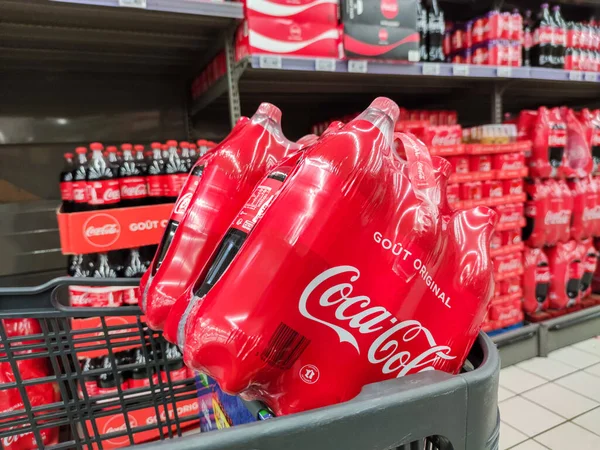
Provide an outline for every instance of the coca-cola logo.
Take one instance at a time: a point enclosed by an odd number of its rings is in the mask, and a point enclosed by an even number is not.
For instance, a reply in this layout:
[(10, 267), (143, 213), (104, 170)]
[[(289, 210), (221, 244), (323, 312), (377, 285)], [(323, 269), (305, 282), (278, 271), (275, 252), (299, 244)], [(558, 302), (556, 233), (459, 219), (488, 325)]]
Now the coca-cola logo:
[(388, 33), (387, 29), (383, 28), (380, 28), (378, 34), (379, 41), (383, 42), (387, 42), (388, 38)]
[(504, 162), (501, 168), (501, 170), (517, 170), (523, 168), (523, 164), (519, 161), (508, 163), (510, 162)]
[(193, 195), (190, 191), (180, 198), (175, 206), (174, 210), (174, 214), (179, 215), (183, 215), (187, 210), (191, 201)]
[[(394, 374), (397, 378), (412, 373), (434, 370), (443, 361), (452, 360), (457, 357), (451, 355), (451, 347), (437, 344), (431, 332), (417, 320), (407, 320), (399, 322), (395, 316), (382, 306), (371, 306), (371, 299), (364, 295), (352, 295), (355, 282), (360, 278), (360, 271), (352, 266), (338, 266), (324, 271), (313, 279), (304, 290), (299, 300), (299, 311), (306, 318), (332, 329), (338, 336), (340, 343), (348, 343), (361, 355), (361, 349), (356, 334), (360, 337), (375, 333), (368, 346), (366, 359), (373, 365), (382, 365), (381, 372), (386, 375)], [(349, 281), (333, 284), (332, 279), (344, 275)], [(415, 354), (411, 353), (416, 347), (421, 353)], [(334, 308), (334, 313), (327, 312), (329, 308)], [(329, 316), (332, 320), (328, 321), (325, 317)], [(315, 294), (317, 290), (322, 294)]]
[(546, 215), (544, 222), (547, 225), (565, 225), (570, 223), (570, 210), (562, 210), (558, 212), (551, 212), (549, 211)]
[(520, 220), (522, 216), (521, 215), (518, 211), (508, 214), (504, 214), (500, 216), (499, 223), (506, 223), (515, 222)]
[(585, 221), (589, 221), (600, 220), (600, 206), (596, 206), (593, 208), (584, 208), (583, 215), (583, 220)]
[(92, 216), (85, 222), (83, 227), (85, 240), (90, 244), (97, 247), (107, 247), (115, 243), (120, 236), (121, 228), (119, 223), (112, 215), (104, 213), (100, 213)]
[(539, 283), (549, 283), (550, 281), (550, 272), (548, 268), (546, 267), (547, 268), (538, 269), (538, 270), (535, 275), (535, 280), (536, 284)]
[[(3, 448), (7, 448), (14, 444), (18, 441), (25, 437), (33, 438), (33, 434), (31, 433), (21, 433), (2, 438), (2, 444)], [(29, 447), (24, 444), (24, 448), (26, 448)]]
[(108, 188), (104, 191), (103, 196), (103, 200), (106, 202), (112, 202), (119, 201), (120, 199), (120, 193), (119, 189), (109, 188)]
[[(105, 441), (115, 446), (120, 446), (129, 445), (129, 437), (127, 433), (127, 427), (124, 421), (124, 416), (120, 414), (117, 414), (110, 417), (103, 426), (102, 433), (104, 435), (111, 433), (124, 433), (124, 436), (113, 437)], [(138, 423), (135, 417), (130, 413), (127, 415), (130, 427), (134, 428), (138, 427)]]
[(521, 262), (520, 259), (513, 259), (513, 260), (502, 262), (498, 265), (497, 270), (498, 273), (503, 273), (510, 272), (518, 270), (521, 266)]
[(380, 9), (383, 16), (388, 19), (392, 19), (397, 16), (399, 9), (396, 0), (380, 0)]
[(432, 138), (431, 142), (433, 146), (451, 146), (459, 144), (459, 137), (455, 135), (449, 134), (440, 135), (436, 133)]
[(142, 183), (130, 186), (126, 185), (121, 185), (121, 196), (125, 198), (133, 198), (142, 197), (146, 196), (147, 192), (147, 188), (145, 183)]

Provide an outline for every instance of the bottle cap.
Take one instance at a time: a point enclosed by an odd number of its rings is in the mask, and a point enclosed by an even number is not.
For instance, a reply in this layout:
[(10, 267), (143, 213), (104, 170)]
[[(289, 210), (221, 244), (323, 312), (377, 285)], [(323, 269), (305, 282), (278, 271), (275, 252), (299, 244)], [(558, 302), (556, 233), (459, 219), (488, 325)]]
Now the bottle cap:
[(73, 156), (73, 154), (69, 152), (68, 152), (64, 154), (64, 157), (67, 158), (72, 158)]
[(206, 143), (207, 141), (203, 139), (199, 139), (198, 141), (197, 139), (197, 145), (200, 147), (206, 145)]
[(195, 149), (197, 148), (196, 144), (192, 143), (190, 143), (189, 146), (191, 149)]
[(170, 145), (164, 144), (162, 144), (161, 147), (162, 150), (164, 151), (168, 150), (169, 146)]
[(256, 114), (263, 114), (267, 116), (272, 120), (277, 123), (281, 123), (281, 114), (282, 116), (281, 110), (274, 105), (265, 102), (260, 104), (259, 108), (257, 109)]
[(83, 154), (87, 153), (87, 148), (82, 146), (83, 147), (77, 147), (75, 150), (76, 153), (79, 154)]
[(385, 97), (378, 97), (371, 103), (369, 107), (381, 110), (383, 112), (391, 118), (393, 122), (397, 121), (399, 114), (399, 108), (397, 104), (393, 101)]
[(121, 146), (121, 148), (123, 151), (128, 150), (132, 150), (132, 144), (128, 143), (123, 143)]
[(187, 142), (183, 141), (179, 143), (179, 146), (182, 148), (189, 148), (190, 146), (191, 145)]
[(158, 142), (155, 142), (151, 143), (151, 148), (154, 149), (160, 149), (162, 148), (162, 144)]
[(117, 151), (117, 147), (115, 146), (107, 146), (106, 151), (112, 153), (116, 152)]
[(90, 149), (93, 150), (103, 150), (104, 148), (103, 144), (98, 142), (94, 142), (90, 144)]
[(134, 145), (134, 150), (137, 151), (144, 151), (144, 146), (140, 144), (136, 144), (138, 145)]
[(175, 140), (168, 140), (166, 143), (167, 146), (170, 147), (177, 147), (177, 141)]

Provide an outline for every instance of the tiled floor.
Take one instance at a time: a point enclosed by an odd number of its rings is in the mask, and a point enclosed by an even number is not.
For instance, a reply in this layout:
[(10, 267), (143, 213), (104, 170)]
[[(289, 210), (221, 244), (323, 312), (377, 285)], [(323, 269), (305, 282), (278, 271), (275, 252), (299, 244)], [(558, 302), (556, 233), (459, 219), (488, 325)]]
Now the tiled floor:
[(517, 450), (600, 450), (600, 336), (551, 353), (548, 358), (535, 358), (502, 370), (500, 375), (499, 404), (502, 423), (500, 433), (500, 450), (512, 449)]

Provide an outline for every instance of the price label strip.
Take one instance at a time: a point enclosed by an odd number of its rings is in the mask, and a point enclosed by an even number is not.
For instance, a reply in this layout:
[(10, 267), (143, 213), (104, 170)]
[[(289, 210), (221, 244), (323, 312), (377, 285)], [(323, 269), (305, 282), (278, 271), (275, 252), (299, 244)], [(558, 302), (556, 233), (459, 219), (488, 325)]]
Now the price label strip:
[(588, 82), (596, 82), (597, 80), (597, 74), (593, 72), (585, 72), (584, 76), (584, 80)]
[(422, 69), (423, 76), (424, 75), (429, 75), (436, 76), (440, 75), (440, 64), (434, 63), (424, 63)]
[(470, 74), (470, 69), (469, 65), (463, 64), (454, 64), (452, 68), (452, 72), (454, 76), (469, 76)]
[(147, 7), (147, 1), (145, 0), (119, 0), (118, 4), (121, 7), (137, 8), (146, 9)]
[(367, 73), (368, 69), (368, 65), (367, 61), (361, 60), (349, 60), (348, 63), (348, 72), (353, 73)]
[(577, 71), (570, 71), (568, 76), (570, 81), (582, 81), (583, 79), (583, 72)]
[(497, 68), (497, 76), (499, 77), (508, 78), (512, 77), (512, 68), (510, 67), (502, 67), (502, 66)]
[(318, 71), (335, 72), (336, 68), (336, 61), (335, 59), (327, 58), (317, 58), (315, 61), (315, 70)]
[(266, 69), (282, 69), (282, 61), (281, 56), (277, 55), (259, 55), (259, 68)]

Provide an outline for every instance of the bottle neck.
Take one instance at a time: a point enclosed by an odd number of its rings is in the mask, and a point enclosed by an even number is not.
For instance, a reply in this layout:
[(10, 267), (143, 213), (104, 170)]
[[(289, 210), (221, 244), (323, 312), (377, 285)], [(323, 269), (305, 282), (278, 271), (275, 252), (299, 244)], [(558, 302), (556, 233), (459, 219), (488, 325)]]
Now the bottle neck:
[(101, 150), (94, 150), (92, 154), (92, 159), (103, 159), (103, 155)]
[(123, 161), (133, 161), (133, 158), (131, 150), (124, 150), (123, 153)]
[(153, 149), (153, 157), (156, 159), (160, 159), (162, 155), (162, 153), (160, 149)]

